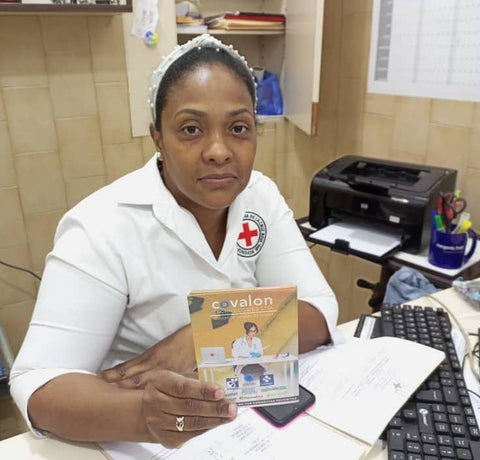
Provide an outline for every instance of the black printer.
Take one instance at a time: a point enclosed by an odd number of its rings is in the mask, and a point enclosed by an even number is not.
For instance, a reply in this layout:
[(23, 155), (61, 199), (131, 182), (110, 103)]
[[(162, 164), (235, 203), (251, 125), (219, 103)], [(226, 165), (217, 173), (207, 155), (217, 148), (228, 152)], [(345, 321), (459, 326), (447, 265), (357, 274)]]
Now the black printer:
[(397, 162), (360, 156), (348, 155), (335, 160), (316, 174), (311, 182), (309, 220), (311, 226), (319, 229), (336, 222), (347, 219), (365, 223), (383, 224), (388, 228), (402, 229), (402, 250), (411, 253), (417, 253), (428, 247), (431, 230), (431, 210), (436, 208), (436, 199), (439, 192), (450, 192), (455, 189), (457, 173), (454, 169)]

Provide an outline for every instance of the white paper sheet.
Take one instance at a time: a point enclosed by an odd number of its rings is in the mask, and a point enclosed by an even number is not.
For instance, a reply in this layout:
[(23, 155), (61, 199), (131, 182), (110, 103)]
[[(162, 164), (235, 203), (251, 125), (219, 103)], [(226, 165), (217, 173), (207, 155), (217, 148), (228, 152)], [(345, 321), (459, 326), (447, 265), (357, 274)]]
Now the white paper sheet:
[[(370, 340), (364, 340), (353, 338), (343, 345), (311, 352), (300, 359), (300, 383), (315, 393), (317, 402), (308, 412), (319, 419), (370, 444), (374, 443), (395, 413), (400, 409), (414, 391), (438, 365), (444, 359), (444, 352), (413, 342), (391, 337), (381, 337)], [(412, 360), (423, 365), (419, 366), (412, 365)]]
[(380, 257), (395, 248), (400, 246), (402, 233), (401, 230), (391, 229), (373, 224), (363, 224), (355, 222), (345, 221), (341, 221), (327, 226), (309, 235), (310, 238), (324, 243), (335, 244), (336, 239), (348, 241), (350, 249), (375, 256)]
[(299, 449), (303, 452), (313, 452), (317, 450), (322, 452), (322, 458), (338, 458), (344, 460), (358, 460), (364, 455), (367, 447), (325, 427), (317, 420), (307, 415), (300, 416), (284, 428), (276, 428), (265, 421), (256, 413), (249, 408), (241, 412), (235, 421), (227, 425), (217, 428), (189, 441), (180, 449), (165, 449), (160, 444), (142, 443), (126, 443), (122, 442), (101, 444), (106, 453), (114, 460), (183, 460), (188, 459), (207, 460), (291, 460), (298, 457)]
[(155, 31), (158, 21), (158, 0), (136, 0), (134, 10), (134, 20), (132, 25), (131, 34), (143, 39), (147, 31)]

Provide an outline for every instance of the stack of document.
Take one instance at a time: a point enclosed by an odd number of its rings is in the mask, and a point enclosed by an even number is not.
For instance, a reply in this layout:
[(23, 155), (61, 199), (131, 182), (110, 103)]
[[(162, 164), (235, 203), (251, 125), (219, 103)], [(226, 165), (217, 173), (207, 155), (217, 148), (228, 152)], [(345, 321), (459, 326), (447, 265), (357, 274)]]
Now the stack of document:
[(285, 28), (286, 17), (282, 14), (268, 13), (244, 12), (236, 11), (238, 12), (228, 12), (212, 15), (204, 18), (205, 24), (207, 24), (209, 29), (238, 30), (278, 30), (283, 31)]
[(203, 18), (196, 18), (189, 16), (176, 16), (177, 33), (203, 33), (207, 31), (207, 25), (204, 24)]
[[(241, 408), (237, 417), (233, 422), (214, 429), (185, 443), (180, 449), (167, 449), (158, 444), (142, 443), (103, 443), (102, 447), (112, 460), (180, 460), (188, 458), (199, 460), (241, 460), (245, 459), (270, 460), (284, 460), (298, 457), (299, 450), (318, 453), (318, 458), (350, 460), (360, 460), (370, 451), (393, 416), (407, 401), (416, 389), (440, 363), (444, 358), (443, 352), (420, 344), (391, 337), (382, 337), (370, 340), (353, 339), (341, 345), (322, 347), (300, 357), (300, 383), (316, 394), (316, 402), (310, 409), (283, 428), (277, 428), (267, 422), (251, 408)], [(420, 365), (412, 366), (411, 356)]]

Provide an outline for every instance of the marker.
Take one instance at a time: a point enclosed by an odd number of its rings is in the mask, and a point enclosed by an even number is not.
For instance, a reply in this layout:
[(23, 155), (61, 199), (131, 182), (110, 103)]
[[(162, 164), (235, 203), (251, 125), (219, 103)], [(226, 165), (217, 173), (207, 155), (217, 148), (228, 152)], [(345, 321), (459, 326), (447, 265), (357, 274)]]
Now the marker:
[(435, 214), (435, 223), (436, 229), (441, 231), (445, 231), (445, 230), (441, 216), (439, 214)]
[(463, 233), (467, 231), (472, 225), (472, 222), (468, 219), (464, 219), (460, 226), (457, 226), (457, 227), (454, 232), (455, 233)]

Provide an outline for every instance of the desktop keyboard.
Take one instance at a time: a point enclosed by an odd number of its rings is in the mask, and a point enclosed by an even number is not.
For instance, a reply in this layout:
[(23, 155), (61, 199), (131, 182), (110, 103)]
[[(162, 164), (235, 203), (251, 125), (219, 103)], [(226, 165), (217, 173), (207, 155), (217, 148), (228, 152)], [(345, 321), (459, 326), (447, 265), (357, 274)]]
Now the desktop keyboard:
[[(442, 460), (463, 459), (480, 460), (480, 432), (463, 376), (462, 364), (456, 353), (451, 334), (451, 325), (448, 313), (442, 309), (405, 305), (385, 305), (381, 307), (380, 335), (397, 337), (418, 342), (436, 348), (445, 352), (446, 358), (416, 391), (403, 407), (391, 420), (385, 431), (389, 460)], [(416, 357), (412, 357), (412, 365), (421, 365), (414, 362)]]

